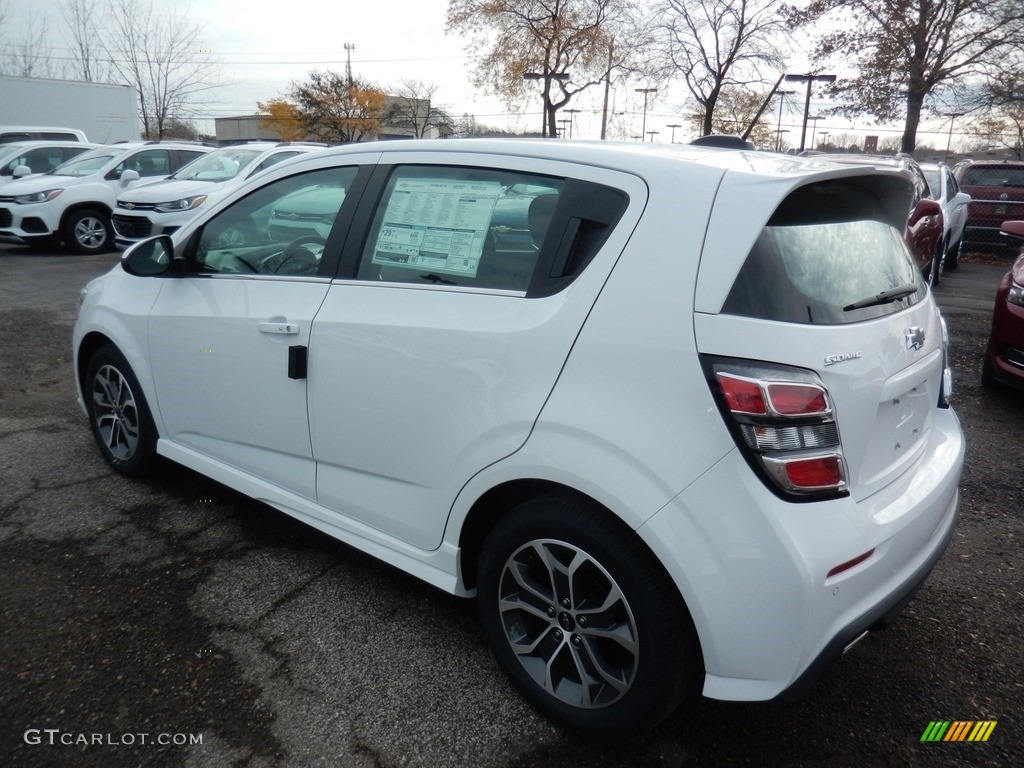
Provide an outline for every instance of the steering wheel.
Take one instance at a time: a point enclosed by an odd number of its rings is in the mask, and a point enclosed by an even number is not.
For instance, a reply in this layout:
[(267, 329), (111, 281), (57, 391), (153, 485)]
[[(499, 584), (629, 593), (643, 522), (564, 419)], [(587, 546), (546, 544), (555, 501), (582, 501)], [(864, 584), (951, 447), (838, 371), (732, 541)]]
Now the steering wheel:
[(310, 235), (301, 237), (290, 243), (283, 252), (271, 257), (262, 265), (265, 272), (271, 274), (298, 275), (308, 275), (315, 274), (319, 266), (319, 255), (306, 246), (318, 245), (322, 247), (326, 245), (326, 239), (316, 235)]

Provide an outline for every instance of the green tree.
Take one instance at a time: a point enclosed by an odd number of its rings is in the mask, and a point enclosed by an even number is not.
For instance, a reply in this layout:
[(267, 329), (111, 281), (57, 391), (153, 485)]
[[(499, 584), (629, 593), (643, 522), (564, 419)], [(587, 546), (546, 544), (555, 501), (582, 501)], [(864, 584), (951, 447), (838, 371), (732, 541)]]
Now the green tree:
[[(537, 96), (534, 83), (539, 83), (543, 100), (544, 136), (557, 136), (557, 111), (566, 106), (575, 95), (605, 80), (611, 68), (625, 60), (623, 52), (633, 49), (625, 44), (612, 46), (616, 30), (629, 23), (629, 0), (449, 0), (446, 31), (466, 35), (469, 51), (480, 56), (473, 78), (476, 86), (490, 88), (512, 109)], [(523, 81), (529, 75), (533, 81)]]
[(831, 95), (845, 99), (847, 106), (837, 111), (848, 116), (868, 114), (882, 121), (904, 120), (901, 150), (912, 153), (926, 100), (940, 88), (955, 89), (987, 71), (1001, 69), (1001, 60), (1024, 47), (1024, 4), (1019, 0), (814, 0), (791, 16), (795, 24), (828, 23), (830, 31), (817, 39), (813, 58), (822, 68), (838, 62), (857, 71), (853, 77), (839, 79), (830, 89)]
[[(723, 92), (764, 81), (760, 70), (771, 70), (773, 80), (784, 67), (784, 49), (790, 38), (787, 22), (782, 13), (782, 0), (664, 0), (659, 25), (662, 32), (659, 56), (668, 77), (681, 76), (702, 110), (699, 128), (702, 136), (715, 132), (716, 108)], [(742, 133), (734, 127), (729, 133)]]

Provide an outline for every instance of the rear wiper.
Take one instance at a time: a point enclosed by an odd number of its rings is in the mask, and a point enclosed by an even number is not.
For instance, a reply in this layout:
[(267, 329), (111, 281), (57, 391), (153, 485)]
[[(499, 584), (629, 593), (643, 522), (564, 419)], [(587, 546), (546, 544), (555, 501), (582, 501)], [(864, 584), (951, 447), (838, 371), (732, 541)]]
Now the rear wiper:
[(884, 290), (873, 296), (856, 301), (843, 307), (843, 311), (847, 311), (890, 303), (906, 297), (917, 292), (918, 288), (913, 284), (905, 284)]

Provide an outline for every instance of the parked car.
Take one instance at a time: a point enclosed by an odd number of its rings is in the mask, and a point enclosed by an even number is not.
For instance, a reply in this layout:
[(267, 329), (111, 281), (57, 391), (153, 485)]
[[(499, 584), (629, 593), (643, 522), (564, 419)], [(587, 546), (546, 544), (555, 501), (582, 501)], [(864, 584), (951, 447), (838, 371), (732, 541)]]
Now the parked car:
[(285, 159), (326, 146), (321, 144), (286, 142), (255, 142), (221, 148), (199, 157), (164, 180), (128, 191), (118, 196), (111, 220), (115, 233), (115, 245), (125, 247), (153, 235), (172, 233), (198, 213), (201, 207), (239, 185), (251, 176)]
[(0, 145), (8, 143), (37, 140), (56, 141), (69, 141), (88, 142), (85, 132), (78, 129), (58, 127), (18, 126), (12, 126), (0, 125)]
[(49, 172), (70, 159), (88, 150), (99, 147), (102, 145), (85, 142), (51, 141), (25, 141), (5, 144), (0, 144), (0, 183), (28, 175)]
[(83, 255), (109, 250), (114, 243), (110, 217), (117, 195), (128, 188), (165, 177), (187, 163), (212, 150), (203, 145), (169, 142), (127, 142), (97, 148), (77, 156), (48, 173), (0, 184), (0, 240), (19, 242), (36, 247), (51, 248), (63, 241), (70, 250)]
[(1001, 226), (1002, 233), (1020, 252), (1012, 267), (1002, 279), (996, 294), (991, 331), (982, 370), (982, 382), (987, 386), (1002, 384), (1024, 389), (1024, 221), (1006, 221)]
[(1024, 162), (1000, 161), (977, 161), (967, 160), (955, 165), (954, 172), (961, 189), (971, 196), (963, 242), (966, 248), (1003, 250), (1007, 243), (999, 234), (1002, 222), (1008, 220), (1024, 220)]
[(930, 197), (938, 202), (942, 208), (943, 231), (942, 238), (944, 256), (938, 270), (940, 277), (944, 269), (953, 270), (957, 269), (964, 228), (967, 220), (968, 206), (971, 200), (970, 195), (961, 191), (951, 169), (943, 163), (935, 164), (920, 163), (920, 166), (928, 181)]
[(944, 253), (943, 234), (945, 230), (942, 207), (930, 197), (930, 191), (927, 180), (920, 166), (911, 156), (901, 153), (891, 156), (852, 154), (820, 154), (813, 156), (813, 160), (858, 165), (870, 164), (875, 166), (898, 169), (908, 173), (913, 182), (912, 192), (908, 200), (908, 211), (904, 233), (905, 240), (919, 268), (929, 284), (934, 286), (940, 283), (942, 274), (942, 257)]
[[(665, 717), (688, 693), (744, 701), (799, 697), (853, 642), (892, 619), (934, 567), (955, 529), (965, 443), (950, 398), (947, 340), (940, 311), (902, 240), (914, 181), (902, 171), (690, 146), (595, 145), (482, 139), (358, 144), (303, 155), (252, 178), (175, 231), (131, 246), (119, 266), (85, 287), (72, 340), (79, 400), (105, 461), (125, 476), (143, 475), (160, 455), (214, 478), (451, 593), (476, 598), (485, 636), (517, 690), (541, 712), (575, 730), (608, 738), (642, 733)], [(313, 232), (253, 225), (281, 203), (320, 222)], [(511, 197), (525, 213), (533, 247), (491, 236), (509, 225)], [(325, 189), (335, 190), (329, 228), (324, 213)]]

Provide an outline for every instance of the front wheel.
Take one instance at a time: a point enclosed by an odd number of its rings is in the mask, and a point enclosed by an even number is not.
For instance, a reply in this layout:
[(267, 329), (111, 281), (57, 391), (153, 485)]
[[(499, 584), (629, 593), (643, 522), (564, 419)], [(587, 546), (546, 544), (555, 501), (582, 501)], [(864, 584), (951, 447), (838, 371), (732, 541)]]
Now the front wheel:
[(963, 252), (963, 235), (961, 235), (956, 244), (949, 251), (946, 257), (945, 264), (945, 269), (949, 271), (957, 270), (959, 259)]
[(128, 476), (141, 476), (149, 471), (155, 459), (157, 433), (151, 414), (137, 379), (122, 354), (112, 345), (105, 345), (94, 352), (90, 359), (83, 385), (83, 393), (94, 437), (106, 461), (117, 471)]
[(551, 496), (529, 500), (512, 511), (496, 525), (482, 549), (478, 578), (478, 606), (484, 630), (495, 656), (521, 694), (540, 712), (571, 729), (602, 738), (632, 737), (651, 729), (675, 709), (703, 675), (703, 664), (692, 620), (673, 583), (633, 531), (607, 513), (581, 500)]
[(88, 255), (104, 252), (110, 249), (113, 241), (113, 230), (109, 219), (102, 211), (93, 209), (84, 209), (72, 212), (66, 220), (62, 231), (64, 240), (69, 249), (76, 253)]

